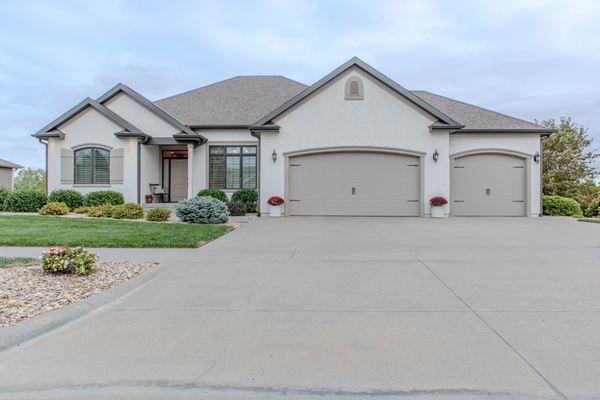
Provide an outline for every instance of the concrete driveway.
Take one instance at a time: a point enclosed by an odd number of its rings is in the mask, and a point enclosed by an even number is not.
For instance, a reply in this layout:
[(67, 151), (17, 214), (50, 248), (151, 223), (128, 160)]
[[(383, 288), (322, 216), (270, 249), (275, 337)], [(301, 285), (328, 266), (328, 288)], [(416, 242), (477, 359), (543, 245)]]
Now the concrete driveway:
[(160, 274), (124, 297), (50, 333), (0, 353), (0, 398), (159, 398), (264, 399), (284, 397), (297, 398), (483, 398), (598, 398), (600, 391), (600, 224), (582, 223), (567, 219), (479, 218), (464, 219), (304, 218), (262, 218), (194, 252), (184, 251)]

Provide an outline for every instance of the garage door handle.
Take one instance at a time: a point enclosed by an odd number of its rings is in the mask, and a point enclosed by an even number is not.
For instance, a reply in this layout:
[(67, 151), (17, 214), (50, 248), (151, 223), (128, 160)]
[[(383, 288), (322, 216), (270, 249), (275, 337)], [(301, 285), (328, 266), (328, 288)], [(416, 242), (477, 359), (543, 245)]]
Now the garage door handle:
[(291, 199), (288, 201), (293, 202), (299, 202), (302, 200), (296, 199)]
[(463, 200), (454, 200), (453, 202), (457, 203), (461, 203), (465, 201)]
[(513, 200), (513, 202), (518, 203), (524, 203), (524, 200)]
[(417, 202), (420, 200), (407, 200), (407, 202)]

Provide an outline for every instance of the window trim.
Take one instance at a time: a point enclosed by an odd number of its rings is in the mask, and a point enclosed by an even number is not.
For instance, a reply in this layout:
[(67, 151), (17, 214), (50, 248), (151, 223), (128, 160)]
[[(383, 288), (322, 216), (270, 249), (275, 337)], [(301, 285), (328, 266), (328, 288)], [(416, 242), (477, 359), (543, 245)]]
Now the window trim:
[[(207, 151), (208, 155), (207, 160), (207, 187), (227, 191), (233, 191), (243, 189), (250, 189), (257, 190), (258, 186), (258, 145), (255, 143), (222, 143), (209, 145)], [(225, 182), (224, 187), (220, 188), (211, 185), (211, 157), (223, 157), (225, 160), (225, 177), (224, 175)], [(239, 157), (240, 168), (239, 187), (235, 188), (227, 187), (227, 167), (226, 158), (228, 157)], [(254, 178), (255, 186), (251, 188), (249, 187), (243, 187), (243, 173), (244, 169), (243, 162), (244, 157), (255, 157), (255, 176)], [(223, 154), (210, 154), (213, 147), (221, 147), (225, 148)], [(253, 147), (256, 151), (252, 154), (244, 154), (242, 150), (243, 147)], [(236, 147), (240, 148), (240, 153), (232, 153), (228, 154), (226, 148), (228, 147)]]
[[(110, 186), (111, 181), (110, 178), (110, 170), (111, 164), (110, 155), (111, 151), (105, 147), (95, 146), (89, 146), (85, 147), (78, 147), (74, 150), (73, 155), (73, 184), (79, 186), (88, 186), (86, 185), (95, 186), (101, 185), (104, 186)], [(91, 151), (92, 167), (91, 165), (92, 176), (91, 182), (85, 183), (78, 182), (77, 177), (77, 153), (84, 150), (88, 150), (89, 148)], [(108, 153), (108, 177), (107, 182), (96, 182), (96, 158), (95, 149), (104, 151)]]

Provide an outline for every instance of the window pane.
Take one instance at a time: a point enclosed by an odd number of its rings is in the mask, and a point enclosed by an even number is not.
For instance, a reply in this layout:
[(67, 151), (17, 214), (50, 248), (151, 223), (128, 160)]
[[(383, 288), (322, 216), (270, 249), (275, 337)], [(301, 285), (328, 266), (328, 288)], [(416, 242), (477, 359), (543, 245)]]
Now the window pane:
[(209, 166), (209, 187), (212, 188), (225, 189), (225, 157), (221, 156), (211, 156)]
[(225, 148), (221, 146), (210, 146), (210, 154), (224, 154), (225, 150)]
[(94, 163), (95, 161), (94, 170), (94, 183), (99, 184), (106, 184), (110, 183), (109, 174), (109, 151), (104, 149), (94, 148)]
[(227, 147), (226, 150), (227, 154), (239, 154), (240, 152), (240, 147)]
[(87, 148), (85, 149), (77, 150), (75, 153), (75, 183), (80, 184), (88, 184), (92, 183), (92, 148)]
[(242, 187), (244, 188), (248, 188), (252, 189), (256, 188), (256, 156), (244, 156), (242, 162), (242, 174), (243, 172)]
[(240, 156), (227, 156), (226, 159), (226, 188), (231, 189), (236, 189), (240, 187)]
[(256, 154), (256, 147), (254, 146), (246, 146), (248, 147), (243, 147), (242, 150), (243, 154)]

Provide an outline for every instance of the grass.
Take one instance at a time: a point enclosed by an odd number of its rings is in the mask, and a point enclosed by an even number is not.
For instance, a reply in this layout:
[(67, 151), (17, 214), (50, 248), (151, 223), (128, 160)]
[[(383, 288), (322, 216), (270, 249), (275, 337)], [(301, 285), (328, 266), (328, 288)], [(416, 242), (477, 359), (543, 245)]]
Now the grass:
[(39, 259), (30, 257), (0, 257), (0, 267), (16, 266), (23, 265), (27, 265), (39, 262)]
[(0, 245), (9, 246), (55, 246), (59, 245), (97, 247), (172, 247), (189, 248), (196, 247), (213, 240), (228, 232), (232, 227), (224, 225), (203, 225), (176, 223), (154, 223), (100, 219), (72, 218), (45, 216), (28, 216), (0, 216)]

